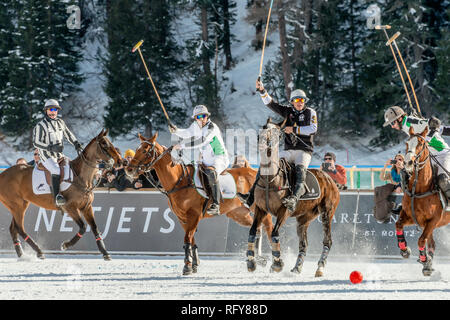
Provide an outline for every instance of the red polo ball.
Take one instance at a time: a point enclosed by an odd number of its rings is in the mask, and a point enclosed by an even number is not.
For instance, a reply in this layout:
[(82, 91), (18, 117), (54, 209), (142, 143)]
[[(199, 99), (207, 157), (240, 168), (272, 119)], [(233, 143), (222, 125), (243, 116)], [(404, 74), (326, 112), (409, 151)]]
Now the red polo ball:
[(357, 284), (362, 282), (363, 278), (361, 272), (357, 271), (352, 271), (350, 275), (350, 280), (353, 284)]

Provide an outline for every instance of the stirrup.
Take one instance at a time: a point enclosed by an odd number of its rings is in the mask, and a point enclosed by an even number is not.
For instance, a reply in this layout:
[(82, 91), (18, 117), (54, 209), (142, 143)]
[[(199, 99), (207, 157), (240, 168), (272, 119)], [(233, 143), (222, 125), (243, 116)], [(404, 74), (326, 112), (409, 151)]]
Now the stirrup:
[(211, 215), (220, 215), (220, 206), (218, 204), (214, 204), (214, 202), (207, 210), (206, 212)]

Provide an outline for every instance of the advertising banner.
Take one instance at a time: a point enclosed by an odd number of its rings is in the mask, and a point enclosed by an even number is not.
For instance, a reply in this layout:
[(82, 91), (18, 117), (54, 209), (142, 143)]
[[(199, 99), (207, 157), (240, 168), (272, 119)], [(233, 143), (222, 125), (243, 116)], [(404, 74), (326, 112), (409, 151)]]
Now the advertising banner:
[[(162, 254), (178, 254), (183, 252), (184, 232), (181, 223), (169, 207), (167, 197), (157, 191), (117, 191), (97, 190), (93, 206), (97, 224), (103, 235), (106, 247), (111, 253)], [(372, 192), (342, 191), (339, 205), (332, 221), (332, 236), (333, 244), (330, 254), (352, 255), (399, 256), (395, 232), (395, 223), (399, 216), (392, 216), (388, 223), (378, 223), (374, 217), (374, 197)], [(247, 243), (249, 228), (241, 226), (225, 216), (220, 216), (202, 220), (195, 235), (196, 242), (201, 254), (245, 254)], [(33, 237), (45, 252), (59, 252), (62, 242), (71, 238), (78, 232), (78, 227), (67, 214), (62, 215), (59, 211), (47, 210), (30, 205), (26, 212), (25, 227), (29, 235)], [(296, 231), (296, 218), (289, 218), (286, 223), (280, 230), (282, 251), (298, 254), (298, 237)], [(9, 230), (12, 217), (6, 208), (0, 204), (0, 251), (14, 252)], [(320, 216), (310, 224), (308, 231), (308, 254), (320, 254), (322, 250), (323, 232)], [(434, 230), (434, 238), (436, 242), (436, 256), (450, 256), (450, 234), (447, 226)], [(86, 234), (69, 252), (98, 252), (93, 234), (88, 226)], [(415, 226), (405, 227), (406, 239), (414, 254), (421, 231)], [(266, 233), (263, 231), (263, 252), (271, 253)], [(25, 244), (24, 249), (30, 253), (31, 248)], [(401, 195), (397, 195), (397, 201), (401, 202)]]

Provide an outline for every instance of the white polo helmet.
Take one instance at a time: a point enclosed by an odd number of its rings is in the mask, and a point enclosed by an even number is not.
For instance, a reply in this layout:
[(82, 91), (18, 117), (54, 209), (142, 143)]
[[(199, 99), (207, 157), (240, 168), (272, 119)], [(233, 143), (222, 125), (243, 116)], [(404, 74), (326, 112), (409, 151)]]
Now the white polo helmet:
[(60, 110), (62, 109), (57, 100), (53, 99), (49, 99), (45, 102), (44, 109), (45, 111), (46, 109), (54, 107), (59, 109)]
[(209, 116), (210, 116), (210, 114), (206, 106), (204, 105), (198, 105), (194, 108), (192, 117), (194, 120), (197, 115), (205, 114)]
[(393, 107), (389, 107), (385, 112), (384, 116), (385, 122), (383, 125), (383, 127), (385, 127), (389, 125), (396, 120), (400, 118), (407, 113), (401, 108), (397, 106), (391, 106)]
[(293, 90), (290, 95), (290, 101), (291, 101), (296, 98), (304, 98), (306, 103), (309, 100), (306, 95), (304, 91), (300, 89), (295, 89), (297, 90)]

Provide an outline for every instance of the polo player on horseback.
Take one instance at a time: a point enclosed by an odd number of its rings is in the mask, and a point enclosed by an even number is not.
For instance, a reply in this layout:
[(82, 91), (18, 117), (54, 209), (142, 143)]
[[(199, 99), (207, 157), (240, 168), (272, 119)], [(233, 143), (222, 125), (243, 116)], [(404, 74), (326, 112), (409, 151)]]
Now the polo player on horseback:
[[(258, 79), (256, 82), (256, 88), (260, 93), (263, 103), (270, 109), (284, 118), (287, 118), (285, 130), (285, 150), (280, 153), (280, 158), (284, 158), (290, 163), (295, 165), (295, 170), (296, 180), (293, 193), (282, 200), (283, 204), (292, 212), (294, 212), (298, 201), (306, 192), (305, 182), (307, 169), (311, 161), (313, 150), (313, 138), (317, 130), (317, 116), (315, 110), (305, 106), (308, 99), (304, 91), (299, 89), (292, 91), (290, 97), (290, 105), (281, 105), (274, 101), (264, 88), (262, 82)], [(247, 195), (238, 193), (238, 196), (250, 207), (254, 201), (254, 194), (255, 188), (260, 177), (260, 171), (258, 170), (255, 182)]]
[(430, 152), (433, 157), (431, 159), (433, 165), (437, 164), (438, 169), (437, 173), (438, 185), (448, 199), (446, 200), (450, 200), (450, 185), (448, 173), (450, 170), (450, 148), (441, 135), (450, 135), (450, 127), (444, 127), (440, 128), (440, 122), (437, 118), (432, 118), (428, 120), (413, 116), (408, 116), (403, 109), (397, 106), (392, 106), (386, 110), (384, 117), (385, 119), (384, 127), (390, 125), (393, 129), (405, 132), (409, 137), (409, 131), (412, 126), (415, 134), (421, 134), (427, 127), (429, 131), (426, 138)]
[(82, 146), (78, 141), (74, 134), (67, 127), (63, 119), (58, 118), (58, 112), (62, 109), (58, 102), (54, 99), (50, 99), (45, 102), (43, 110), (44, 114), (44, 118), (34, 127), (33, 134), (33, 146), (38, 149), (39, 154), (42, 164), (51, 173), (51, 184), (50, 186), (57, 206), (61, 206), (65, 204), (66, 200), (60, 193), (60, 173), (59, 161), (65, 157), (63, 153), (63, 139), (66, 138), (75, 148), (79, 153), (83, 150)]
[(222, 172), (228, 168), (229, 164), (229, 160), (227, 151), (220, 130), (216, 124), (210, 120), (210, 114), (206, 106), (202, 105), (198, 105), (194, 108), (192, 117), (194, 121), (188, 129), (179, 129), (171, 123), (169, 126), (169, 131), (174, 134), (183, 139), (190, 139), (189, 142), (175, 145), (173, 150), (186, 149), (199, 149), (202, 159), (202, 163), (206, 166), (205, 171), (211, 189), (212, 203), (206, 213), (213, 215), (220, 215), (220, 194), (221, 194), (218, 177)]

